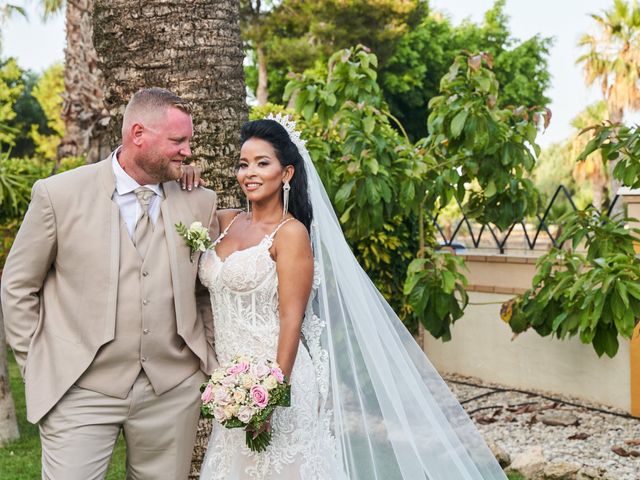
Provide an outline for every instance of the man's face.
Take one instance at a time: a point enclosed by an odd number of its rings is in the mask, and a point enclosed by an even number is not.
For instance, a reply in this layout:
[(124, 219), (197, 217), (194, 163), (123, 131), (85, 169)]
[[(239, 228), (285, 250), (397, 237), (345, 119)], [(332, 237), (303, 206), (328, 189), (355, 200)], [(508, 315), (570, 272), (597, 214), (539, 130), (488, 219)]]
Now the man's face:
[(155, 181), (159, 183), (179, 179), (182, 174), (181, 164), (191, 156), (190, 141), (193, 135), (193, 128), (191, 116), (182, 110), (174, 107), (170, 107), (155, 119), (144, 125), (143, 140), (136, 161), (139, 168)]

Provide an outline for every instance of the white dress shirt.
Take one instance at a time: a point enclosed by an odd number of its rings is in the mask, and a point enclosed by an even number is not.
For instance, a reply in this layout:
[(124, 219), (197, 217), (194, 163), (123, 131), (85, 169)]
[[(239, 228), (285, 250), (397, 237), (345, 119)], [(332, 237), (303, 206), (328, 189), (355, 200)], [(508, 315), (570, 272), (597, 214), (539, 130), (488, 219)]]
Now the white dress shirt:
[[(141, 215), (142, 209), (138, 200), (134, 192), (135, 189), (141, 186), (133, 178), (128, 175), (118, 162), (117, 157), (120, 147), (112, 154), (112, 165), (115, 178), (115, 189), (111, 199), (119, 206), (121, 216), (125, 223), (130, 236), (132, 237), (136, 222)], [(149, 207), (149, 216), (154, 226), (159, 218), (161, 203), (164, 197), (162, 189), (159, 183), (157, 184), (148, 184), (143, 186), (150, 189), (157, 194), (151, 199)]]

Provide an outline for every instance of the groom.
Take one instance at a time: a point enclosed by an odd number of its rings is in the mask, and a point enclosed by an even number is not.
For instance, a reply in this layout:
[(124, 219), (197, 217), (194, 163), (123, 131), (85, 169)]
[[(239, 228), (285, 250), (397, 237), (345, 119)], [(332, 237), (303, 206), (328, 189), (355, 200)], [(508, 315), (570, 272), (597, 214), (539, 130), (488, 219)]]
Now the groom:
[(149, 88), (135, 94), (125, 109), (122, 131), (122, 146), (101, 162), (38, 181), (33, 188), (31, 203), (7, 260), (2, 277), (2, 305), (7, 336), (25, 380), (28, 421), (39, 424), (42, 447), (42, 478), (57, 480), (103, 479), (118, 435), (122, 429), (127, 445), (127, 479), (146, 480), (181, 480), (187, 478), (199, 413), (199, 386), (216, 365), (213, 349), (212, 318), (208, 292), (197, 281), (197, 255), (191, 262), (189, 249), (173, 225), (198, 221), (210, 226), (210, 236), (217, 236), (216, 195), (202, 188), (188, 194), (178, 186), (182, 162), (191, 156), (192, 121), (185, 101), (165, 89)]

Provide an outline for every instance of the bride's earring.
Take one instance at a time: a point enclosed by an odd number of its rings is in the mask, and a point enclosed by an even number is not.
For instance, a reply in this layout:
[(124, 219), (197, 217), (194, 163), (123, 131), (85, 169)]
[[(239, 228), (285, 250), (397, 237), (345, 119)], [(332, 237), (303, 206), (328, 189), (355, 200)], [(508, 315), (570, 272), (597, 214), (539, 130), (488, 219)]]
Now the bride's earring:
[(282, 188), (283, 190), (283, 205), (284, 203), (283, 212), (283, 217), (287, 214), (288, 210), (289, 196), (290, 189), (291, 189), (289, 181), (285, 181)]
[(247, 196), (246, 199), (246, 209), (247, 213), (250, 213), (251, 209), (250, 211), (250, 202)]

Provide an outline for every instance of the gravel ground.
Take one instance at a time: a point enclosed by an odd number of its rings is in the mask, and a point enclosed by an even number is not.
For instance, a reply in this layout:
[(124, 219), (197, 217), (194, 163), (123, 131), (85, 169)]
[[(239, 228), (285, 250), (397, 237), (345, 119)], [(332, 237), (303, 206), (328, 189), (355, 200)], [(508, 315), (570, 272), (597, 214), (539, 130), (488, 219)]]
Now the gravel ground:
[[(448, 375), (445, 379), (488, 442), (496, 445), (512, 458), (536, 446), (541, 446), (545, 461), (579, 464), (598, 472), (597, 478), (616, 480), (640, 480), (640, 419), (625, 416), (625, 412), (618, 411), (602, 405), (588, 404), (583, 401), (546, 393), (546, 396), (581, 405), (575, 406), (539, 396), (544, 394), (540, 392), (525, 393), (495, 391), (505, 386), (483, 384), (477, 379)], [(459, 382), (473, 383), (478, 386), (465, 385)], [(592, 410), (600, 409), (610, 413)]]

